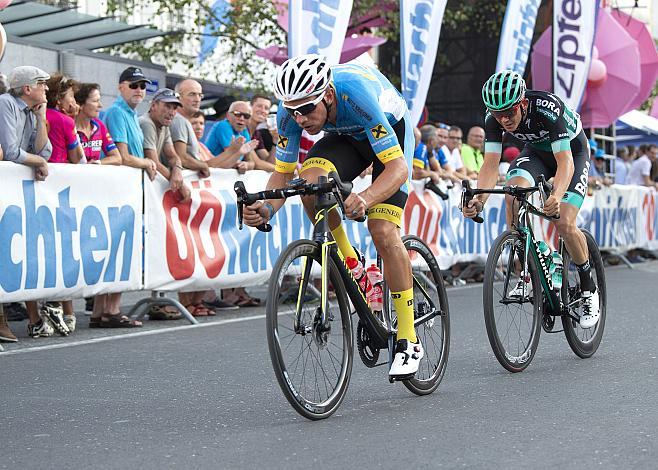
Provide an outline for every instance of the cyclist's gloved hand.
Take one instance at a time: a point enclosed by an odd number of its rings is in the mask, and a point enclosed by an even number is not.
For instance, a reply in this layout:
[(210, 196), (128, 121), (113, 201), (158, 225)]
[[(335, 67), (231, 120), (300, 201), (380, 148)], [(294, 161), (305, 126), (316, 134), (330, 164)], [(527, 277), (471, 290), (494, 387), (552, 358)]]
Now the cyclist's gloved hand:
[(262, 201), (256, 201), (254, 204), (244, 207), (243, 216), (243, 222), (247, 225), (253, 227), (257, 227), (269, 221), (271, 217), (272, 213), (271, 205)]
[(476, 199), (472, 199), (467, 203), (466, 207), (462, 207), (462, 212), (465, 218), (473, 218), (477, 216), (483, 209), (483, 204), (480, 200)]
[(551, 194), (546, 200), (543, 207), (543, 210), (546, 215), (553, 217), (559, 215), (559, 209), (560, 201), (555, 195)]
[(359, 219), (364, 217), (366, 213), (367, 207), (366, 201), (360, 195), (355, 193), (351, 193), (344, 201), (345, 210), (345, 214), (347, 218), (354, 220)]

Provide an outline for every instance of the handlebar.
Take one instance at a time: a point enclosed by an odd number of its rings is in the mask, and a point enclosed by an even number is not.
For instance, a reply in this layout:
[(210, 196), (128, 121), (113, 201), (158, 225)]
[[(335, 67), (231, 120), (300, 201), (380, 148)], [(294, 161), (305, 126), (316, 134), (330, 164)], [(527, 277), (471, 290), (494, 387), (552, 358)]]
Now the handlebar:
[[(242, 181), (235, 182), (234, 187), (237, 196), (238, 216), (239, 229), (243, 228), (243, 211), (245, 205), (250, 205), (260, 200), (273, 199), (283, 199), (294, 196), (301, 195), (319, 195), (328, 193), (332, 193), (335, 197), (340, 207), (344, 217), (344, 210), (343, 199), (349, 196), (352, 191), (353, 186), (351, 182), (342, 182), (337, 172), (332, 171), (328, 175), (329, 180), (325, 181), (320, 180), (316, 183), (307, 183), (303, 178), (299, 178), (289, 181), (287, 187), (283, 188), (267, 190), (254, 193), (248, 193)], [(272, 230), (271, 224), (265, 223), (258, 226), (257, 229), (264, 232), (268, 232)], [(366, 217), (362, 217), (356, 221), (363, 221)]]
[[(539, 192), (544, 203), (553, 189), (553, 185), (547, 181), (543, 175), (539, 175), (537, 179), (538, 181), (537, 185), (530, 187), (522, 187), (515, 185), (509, 186), (505, 186), (499, 189), (476, 189), (471, 187), (469, 180), (462, 180), (462, 208), (467, 206), (468, 203), (473, 199), (475, 195), (482, 194), (504, 194), (509, 195), (515, 198), (525, 200), (531, 194), (535, 192)], [(479, 214), (472, 219), (478, 223), (482, 223), (483, 219)], [(559, 220), (559, 215), (551, 216), (543, 215), (552, 220)]]

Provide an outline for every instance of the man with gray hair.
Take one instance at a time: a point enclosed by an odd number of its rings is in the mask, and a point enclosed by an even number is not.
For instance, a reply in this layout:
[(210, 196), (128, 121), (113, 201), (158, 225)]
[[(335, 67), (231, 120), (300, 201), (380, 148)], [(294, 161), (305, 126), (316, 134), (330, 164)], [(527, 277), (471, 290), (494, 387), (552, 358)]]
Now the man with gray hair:
[[(48, 175), (48, 161), (52, 152), (52, 146), (49, 140), (46, 119), (46, 92), (48, 88), (46, 82), (51, 76), (35, 66), (20, 66), (12, 70), (8, 77), (9, 92), (0, 96), (0, 158), (34, 168), (35, 181), (44, 181)], [(44, 337), (53, 335), (53, 328), (38, 315), (37, 301), (26, 302), (29, 320), (28, 334), (33, 337)], [(4, 315), (0, 310), (0, 341), (18, 341), (7, 325)]]
[[(274, 165), (261, 159), (255, 154), (254, 150), (258, 144), (257, 140), (251, 140), (247, 127), (248, 122), (252, 114), (250, 103), (243, 101), (234, 101), (230, 106), (225, 119), (217, 123), (212, 129), (206, 140), (206, 144), (211, 153), (217, 157), (208, 161), (208, 166), (219, 168), (236, 168), (240, 174), (248, 170), (259, 169), (270, 171), (274, 171)], [(240, 150), (236, 152), (232, 151), (229, 156), (224, 151), (231, 148)]]
[(175, 91), (180, 101), (181, 105), (177, 110), (170, 126), (170, 132), (174, 147), (181, 161), (183, 167), (198, 172), (200, 177), (203, 178), (210, 176), (209, 168), (207, 164), (199, 158), (199, 143), (195, 134), (194, 130), (190, 121), (195, 114), (200, 111), (201, 102), (203, 98), (202, 87), (200, 83), (192, 79), (184, 79), (176, 84)]

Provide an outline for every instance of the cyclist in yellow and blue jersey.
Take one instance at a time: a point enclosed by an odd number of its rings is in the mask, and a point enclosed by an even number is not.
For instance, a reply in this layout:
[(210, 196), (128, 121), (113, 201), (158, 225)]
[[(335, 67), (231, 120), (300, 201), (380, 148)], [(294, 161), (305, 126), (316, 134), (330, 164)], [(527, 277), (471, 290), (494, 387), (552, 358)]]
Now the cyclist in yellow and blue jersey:
[[(398, 332), (394, 360), (389, 373), (393, 377), (408, 376), (416, 372), (424, 352), (415, 332), (411, 265), (400, 235), (402, 214), (407, 198), (414, 146), (413, 129), (405, 101), (392, 84), (376, 69), (364, 65), (350, 64), (330, 66), (323, 57), (311, 54), (288, 59), (276, 72), (275, 93), (280, 102), (277, 115), (278, 133), (275, 170), (268, 181), (267, 189), (280, 188), (290, 181), (297, 166), (300, 139), (303, 129), (312, 135), (325, 131), (324, 136), (310, 149), (299, 175), (311, 183), (335, 170), (343, 180), (353, 180), (368, 166), (373, 165), (373, 183), (364, 192), (351, 194), (345, 200), (346, 217), (354, 220), (368, 214), (368, 228), (385, 267), (384, 274), (398, 318)], [(281, 200), (267, 200), (245, 208), (244, 221), (251, 226), (257, 226), (269, 220), (285, 202)], [(330, 213), (330, 228), (340, 250), (345, 257), (358, 258), (342, 226), (339, 214), (335, 210)], [(305, 199), (304, 203), (308, 216), (314, 216), (313, 199)]]

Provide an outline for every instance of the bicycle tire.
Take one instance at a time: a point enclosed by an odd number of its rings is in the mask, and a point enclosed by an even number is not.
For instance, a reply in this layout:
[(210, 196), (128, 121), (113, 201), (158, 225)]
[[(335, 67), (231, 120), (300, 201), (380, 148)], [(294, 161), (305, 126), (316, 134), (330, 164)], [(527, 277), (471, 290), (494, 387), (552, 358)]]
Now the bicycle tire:
[[(597, 289), (599, 293), (600, 317), (593, 331), (585, 330), (580, 327), (577, 321), (567, 315), (562, 317), (563, 330), (567, 341), (573, 352), (580, 358), (589, 358), (596, 352), (600, 344), (605, 329), (607, 294), (604, 264), (597, 244), (592, 235), (587, 230), (582, 230), (587, 240), (588, 250)], [(580, 296), (579, 279), (578, 274), (565, 247), (562, 252), (564, 267), (562, 293), (563, 299), (573, 300), (576, 295)]]
[[(516, 303), (505, 305), (494, 299), (496, 292), (496, 278), (499, 257), (504, 254), (504, 248), (508, 245), (515, 250), (523, 250), (525, 241), (516, 230), (506, 230), (495, 240), (487, 258), (483, 283), (483, 306), (486, 330), (490, 345), (498, 362), (507, 370), (514, 373), (523, 371), (532, 361), (536, 352), (541, 330), (542, 308), (542, 291), (540, 278), (534, 256), (529, 252), (528, 267), (532, 292), (528, 297), (528, 302)], [(529, 302), (532, 307), (532, 315), (521, 311), (521, 306), (515, 311), (509, 311), (509, 306), (524, 305)], [(518, 334), (518, 338), (508, 340), (507, 336), (510, 332), (512, 325)], [(497, 315), (495, 302), (503, 306), (503, 310)], [(503, 326), (504, 318), (510, 318), (511, 325)], [(517, 282), (510, 279), (508, 289)], [(512, 262), (519, 259), (515, 253), (512, 257)], [(503, 276), (507, 276), (505, 269), (501, 267)], [(506, 298), (506, 294), (501, 291), (502, 296)], [(505, 255), (509, 258), (510, 254)]]
[[(404, 380), (403, 383), (408, 390), (417, 395), (428, 395), (435, 391), (441, 382), (445, 372), (449, 355), (450, 335), (450, 322), (448, 297), (438, 264), (432, 252), (422, 239), (412, 235), (403, 236), (403, 242), (408, 251), (415, 251), (423, 259), (422, 266), (427, 268), (431, 278), (424, 275), (427, 281), (423, 283), (426, 291), (431, 290), (436, 292), (436, 297), (431, 301), (441, 309), (442, 314), (433, 318), (427, 322), (417, 326), (417, 335), (425, 349), (425, 356), (421, 359), (418, 371), (412, 379)], [(416, 319), (418, 315), (420, 302), (427, 302), (425, 296), (419, 288), (414, 284), (415, 315)]]
[[(288, 401), (299, 414), (311, 420), (317, 420), (329, 417), (340, 405), (346, 394), (350, 379), (353, 361), (353, 341), (351, 317), (347, 296), (337, 267), (331, 258), (328, 258), (330, 279), (336, 294), (336, 299), (329, 311), (340, 318), (333, 318), (331, 330), (327, 334), (326, 346), (322, 347), (316, 338), (314, 321), (317, 317), (319, 308), (316, 303), (314, 310), (304, 299), (302, 321), (308, 321), (309, 315), (314, 319), (309, 321), (311, 330), (303, 334), (293, 332), (292, 326), (295, 308), (288, 312), (280, 301), (284, 282), (294, 273), (294, 261), (305, 257), (320, 266), (321, 250), (317, 243), (308, 240), (300, 240), (294, 242), (283, 251), (274, 267), (269, 286), (266, 310), (266, 330), (270, 356), (275, 374), (280, 387)], [(289, 346), (297, 339), (301, 341), (300, 351), (296, 361), (287, 360), (288, 355), (295, 353)], [(316, 383), (310, 388), (306, 384), (306, 371), (310, 374), (315, 374)], [(339, 361), (332, 361), (332, 346), (343, 353)], [(327, 356), (327, 361), (331, 362), (331, 369), (325, 370), (322, 358)], [(319, 368), (324, 382), (321, 387), (317, 382)], [(300, 365), (303, 370), (300, 381), (296, 373)], [(335, 381), (327, 381), (328, 375), (335, 376)], [(310, 353), (301, 361), (301, 355), (306, 352)], [(332, 344), (334, 337), (340, 345)], [(321, 396), (324, 389), (326, 397)], [(292, 289), (299, 289), (293, 285)]]

